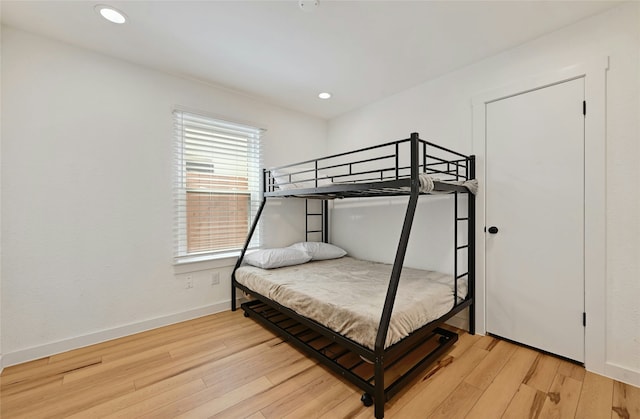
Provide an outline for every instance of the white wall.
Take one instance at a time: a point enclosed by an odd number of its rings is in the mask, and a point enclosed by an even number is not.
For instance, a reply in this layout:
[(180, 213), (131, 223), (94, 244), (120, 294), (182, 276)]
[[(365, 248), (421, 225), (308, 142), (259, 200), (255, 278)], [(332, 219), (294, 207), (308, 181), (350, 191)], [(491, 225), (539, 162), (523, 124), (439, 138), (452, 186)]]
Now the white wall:
[[(265, 139), (265, 164), (269, 166), (326, 154), (326, 121), (267, 104), (248, 96), (176, 77), (6, 27), (2, 31), (2, 271), (1, 331), (5, 366), (12, 364), (229, 307), (231, 259), (175, 268), (172, 263), (172, 109), (176, 104), (234, 121), (251, 123), (268, 130)], [(274, 231), (268, 244), (283, 244), (299, 239), (305, 219), (266, 212)], [(195, 289), (185, 289), (183, 275), (193, 270)], [(221, 272), (221, 285), (210, 286), (210, 275), (215, 269)]]
[[(2, 350), (2, 323), (1, 319), (2, 309), (2, 242), (2, 214), (0, 210), (0, 372), (1, 373), (3, 369)], [(1, 52), (2, 38), (2, 31), (0, 31), (0, 93), (2, 90), (2, 56)], [(0, 208), (1, 210), (2, 204), (2, 174), (0, 169)], [(0, 128), (2, 125), (2, 102), (0, 99)], [(0, 163), (2, 160), (2, 155), (1, 128), (0, 131)], [(1, 15), (1, 8), (0, 13)]]
[[(606, 285), (606, 363), (620, 368), (620, 379), (640, 383), (640, 280), (640, 197), (639, 144), (640, 102), (640, 3), (632, 2), (468, 67), (459, 70), (330, 121), (328, 140), (330, 153), (406, 137), (413, 131), (419, 132), (421, 137), (468, 153), (472, 152), (472, 99), (480, 94), (530, 77), (557, 71), (564, 67), (610, 56), (610, 69), (607, 74), (606, 119), (607, 171), (601, 175), (606, 177), (606, 260), (607, 266)], [(357, 255), (382, 260), (389, 259), (396, 246), (404, 206), (397, 206), (381, 201), (379, 207), (370, 208), (349, 203), (336, 203), (332, 236), (335, 241)], [(413, 230), (408, 264), (415, 266), (437, 266), (439, 257), (452, 257), (438, 252), (431, 240), (448, 236), (437, 223), (451, 214), (436, 197), (436, 202), (422, 202), (423, 210), (429, 207), (435, 221), (421, 219), (422, 228)], [(366, 241), (348, 233), (347, 224), (355, 224), (366, 233)]]

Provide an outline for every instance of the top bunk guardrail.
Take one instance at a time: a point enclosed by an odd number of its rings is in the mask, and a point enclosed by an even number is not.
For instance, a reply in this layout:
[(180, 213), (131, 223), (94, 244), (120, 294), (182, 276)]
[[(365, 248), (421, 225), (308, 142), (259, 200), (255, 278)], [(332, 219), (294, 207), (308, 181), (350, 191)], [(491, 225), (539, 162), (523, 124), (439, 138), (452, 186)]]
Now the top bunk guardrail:
[[(406, 195), (411, 193), (412, 173), (421, 178), (415, 180), (422, 183), (430, 182), (432, 191), (449, 192), (469, 192), (464, 183), (474, 178), (474, 156), (468, 156), (419, 138), (418, 134), (414, 133), (409, 138), (324, 157), (267, 169), (263, 173), (264, 196), (301, 196), (325, 198), (338, 198), (356, 196), (381, 196)], [(418, 169), (412, 172), (412, 162)], [(412, 156), (412, 149), (416, 152), (417, 156)], [(430, 192), (421, 187), (421, 192)]]

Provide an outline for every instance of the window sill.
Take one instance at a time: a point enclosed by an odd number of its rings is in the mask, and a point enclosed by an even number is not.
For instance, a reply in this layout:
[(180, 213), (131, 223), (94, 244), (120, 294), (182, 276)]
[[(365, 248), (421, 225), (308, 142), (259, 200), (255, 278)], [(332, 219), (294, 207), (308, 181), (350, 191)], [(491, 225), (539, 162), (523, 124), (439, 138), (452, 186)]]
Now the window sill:
[(212, 255), (205, 255), (180, 258), (180, 260), (174, 262), (174, 270), (176, 274), (182, 274), (192, 272), (229, 267), (235, 266), (237, 259), (240, 254), (240, 251), (235, 251), (231, 252), (223, 253)]

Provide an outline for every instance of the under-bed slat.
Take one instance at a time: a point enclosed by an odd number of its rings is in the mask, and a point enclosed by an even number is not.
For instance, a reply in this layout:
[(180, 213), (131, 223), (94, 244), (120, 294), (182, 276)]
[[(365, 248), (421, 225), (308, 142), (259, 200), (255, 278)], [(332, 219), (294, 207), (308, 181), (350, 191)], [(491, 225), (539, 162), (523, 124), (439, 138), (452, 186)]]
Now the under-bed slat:
[[(372, 392), (375, 386), (374, 371), (374, 364), (364, 358), (317, 332), (291, 318), (274, 324), (269, 320), (278, 317), (273, 314), (276, 309), (266, 309), (262, 303), (250, 302), (241, 306), (248, 313), (252, 313), (265, 322), (283, 333), (291, 343), (297, 343), (307, 349), (308, 353), (313, 354), (327, 366), (344, 376), (367, 392)], [(408, 374), (413, 375), (424, 368), (423, 358), (434, 359), (458, 339), (455, 333), (438, 328), (420, 341), (410, 340), (411, 345), (405, 347), (405, 351), (393, 351), (385, 363), (384, 377), (389, 389), (395, 389), (399, 388), (398, 382), (406, 382)], [(286, 329), (280, 327), (280, 323), (288, 325)], [(256, 306), (257, 310), (253, 310), (252, 304)], [(391, 398), (391, 393), (386, 398)]]
[(337, 351), (333, 357), (331, 357), (332, 360), (337, 362), (338, 359), (343, 356), (347, 353), (349, 353), (349, 351), (347, 349), (341, 348), (338, 352)]

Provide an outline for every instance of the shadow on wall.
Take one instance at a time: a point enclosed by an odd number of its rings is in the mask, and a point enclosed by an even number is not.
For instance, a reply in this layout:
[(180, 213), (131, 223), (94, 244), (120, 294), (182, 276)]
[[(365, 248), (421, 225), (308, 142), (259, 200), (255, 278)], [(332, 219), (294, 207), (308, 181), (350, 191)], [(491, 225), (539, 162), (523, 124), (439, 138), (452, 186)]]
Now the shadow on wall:
[[(392, 263), (395, 257), (407, 206), (408, 198), (401, 197), (397, 198), (374, 198), (343, 201), (335, 200), (331, 214), (331, 229), (330, 236), (331, 242), (343, 247), (350, 255), (358, 258), (388, 263)], [(405, 261), (405, 266), (453, 273), (453, 241), (454, 227), (453, 196), (449, 195), (420, 197), (414, 219)], [(460, 199), (459, 206), (462, 214), (466, 214), (466, 199)], [(459, 234), (462, 245), (466, 243), (466, 234)]]

